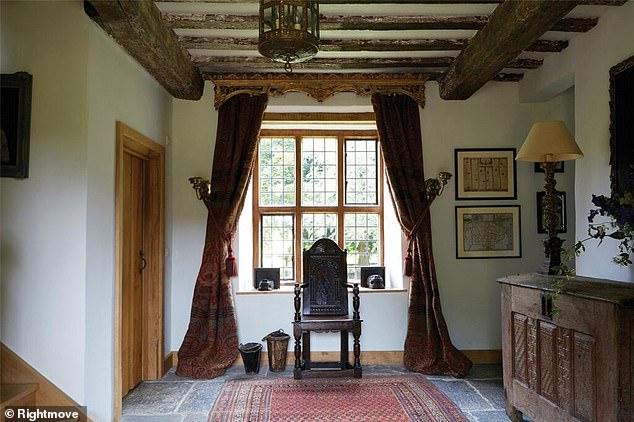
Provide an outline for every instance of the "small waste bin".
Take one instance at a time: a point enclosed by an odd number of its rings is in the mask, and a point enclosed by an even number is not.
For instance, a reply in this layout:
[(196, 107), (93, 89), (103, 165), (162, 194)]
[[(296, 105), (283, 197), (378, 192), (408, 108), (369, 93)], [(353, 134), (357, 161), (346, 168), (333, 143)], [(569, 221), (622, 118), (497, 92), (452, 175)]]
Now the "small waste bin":
[(267, 341), (268, 356), (269, 366), (269, 370), (275, 372), (280, 372), (285, 371), (288, 345), (290, 336), (281, 329), (270, 333), (262, 339)]
[(246, 373), (258, 373), (260, 368), (260, 352), (263, 346), (259, 343), (248, 343), (244, 344), (240, 344), (239, 349), (243, 362)]

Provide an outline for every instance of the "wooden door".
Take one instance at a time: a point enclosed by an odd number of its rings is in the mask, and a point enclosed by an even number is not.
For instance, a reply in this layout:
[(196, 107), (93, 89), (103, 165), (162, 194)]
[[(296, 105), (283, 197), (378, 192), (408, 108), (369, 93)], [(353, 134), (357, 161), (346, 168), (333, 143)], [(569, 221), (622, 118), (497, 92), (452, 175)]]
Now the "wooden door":
[(145, 160), (126, 152), (124, 156), (123, 171), (124, 176), (123, 185), (123, 236), (122, 243), (123, 249), (122, 299), (122, 314), (121, 318), (122, 326), (121, 336), (122, 376), (122, 395), (124, 396), (143, 379), (143, 270), (146, 264), (143, 250), (144, 216)]

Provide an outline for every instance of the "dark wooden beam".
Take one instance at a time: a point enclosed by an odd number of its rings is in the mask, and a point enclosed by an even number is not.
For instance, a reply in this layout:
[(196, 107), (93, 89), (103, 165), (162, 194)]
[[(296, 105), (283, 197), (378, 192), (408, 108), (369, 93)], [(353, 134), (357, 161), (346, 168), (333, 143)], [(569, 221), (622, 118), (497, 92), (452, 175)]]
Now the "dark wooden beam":
[[(348, 52), (363, 51), (383, 52), (390, 51), (454, 51), (463, 49), (468, 43), (469, 39), (370, 39), (321, 39), (319, 47), (320, 51), (344, 51)], [(251, 38), (216, 37), (181, 36), (178, 38), (185, 49), (234, 50), (248, 50), (253, 51), (257, 50), (258, 39)], [(526, 49), (526, 51), (539, 52), (560, 52), (568, 46), (568, 40), (538, 40)]]
[(125, 1), (95, 0), (84, 0), (84, 7), (86, 14), (111, 36), (133, 57), (171, 94), (176, 98), (196, 100), (202, 97), (204, 82), (198, 70), (192, 65), (188, 53), (184, 51), (173, 31), (165, 25), (160, 12), (154, 3), (149, 0)]
[[(362, 5), (369, 4), (498, 4), (505, 0), (320, 0), (320, 4), (343, 4)], [(154, 0), (160, 3), (165, 2), (188, 3), (215, 3), (222, 4), (231, 3), (254, 4), (258, 4), (258, 0)], [(618, 6), (624, 4), (628, 0), (579, 0), (578, 3), (585, 5), (595, 5)]]
[(441, 98), (457, 100), (468, 98), (516, 57), (526, 48), (533, 43), (559, 20), (573, 9), (576, 3), (571, 1), (531, 0), (518, 0), (505, 2), (499, 5), (492, 14), (487, 25), (474, 36), (469, 44), (453, 61), (440, 85)]
[[(304, 70), (308, 71), (319, 70), (337, 71), (342, 70), (374, 70), (383, 69), (392, 72), (397, 69), (446, 68), (454, 61), (453, 57), (427, 57), (423, 58), (410, 58), (406, 59), (398, 58), (314, 58), (305, 62), (292, 65), (294, 70)], [(193, 56), (193, 61), (202, 72), (238, 72), (283, 70), (284, 64), (273, 62), (269, 59), (259, 56), (240, 57), (232, 56), (227, 57), (211, 56)], [(505, 67), (511, 69), (533, 69), (542, 65), (542, 59), (517, 59), (509, 62)]]
[[(360, 31), (413, 30), (478, 30), (483, 28), (490, 18), (486, 15), (466, 16), (388, 16), (345, 16), (323, 15), (320, 19), (320, 30)], [(236, 15), (201, 13), (170, 13), (162, 15), (171, 28), (186, 29), (217, 29), (258, 30), (258, 15)], [(587, 18), (565, 18), (555, 21), (549, 30), (568, 32), (585, 32), (591, 29), (596, 25), (598, 18), (589, 17)]]

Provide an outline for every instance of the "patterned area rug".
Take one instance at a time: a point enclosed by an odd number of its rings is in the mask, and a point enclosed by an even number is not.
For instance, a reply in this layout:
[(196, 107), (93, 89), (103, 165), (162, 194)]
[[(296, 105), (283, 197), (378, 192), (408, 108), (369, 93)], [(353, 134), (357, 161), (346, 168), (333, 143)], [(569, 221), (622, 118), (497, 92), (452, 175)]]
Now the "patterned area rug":
[(317, 422), (332, 421), (351, 422), (362, 421), (366, 422), (451, 421), (468, 421), (457, 406), (423, 376), (418, 374), (409, 374), (396, 376), (366, 376), (361, 379), (307, 379), (303, 380), (285, 379), (237, 380), (228, 381), (221, 391), (209, 416), (209, 422), (241, 421), (246, 422)]

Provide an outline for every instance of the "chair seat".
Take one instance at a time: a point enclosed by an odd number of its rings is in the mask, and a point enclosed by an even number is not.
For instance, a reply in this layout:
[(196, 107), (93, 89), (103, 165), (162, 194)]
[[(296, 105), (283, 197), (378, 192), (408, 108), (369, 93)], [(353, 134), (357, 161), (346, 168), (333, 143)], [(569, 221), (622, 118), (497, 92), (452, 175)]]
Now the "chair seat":
[(356, 320), (344, 315), (342, 316), (306, 316), (300, 321), (294, 321), (293, 323), (294, 331), (297, 331), (299, 336), (303, 331), (340, 331), (344, 330), (360, 334), (362, 320)]

